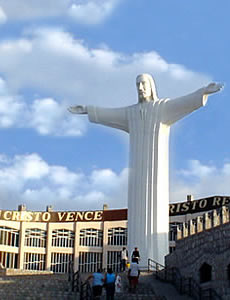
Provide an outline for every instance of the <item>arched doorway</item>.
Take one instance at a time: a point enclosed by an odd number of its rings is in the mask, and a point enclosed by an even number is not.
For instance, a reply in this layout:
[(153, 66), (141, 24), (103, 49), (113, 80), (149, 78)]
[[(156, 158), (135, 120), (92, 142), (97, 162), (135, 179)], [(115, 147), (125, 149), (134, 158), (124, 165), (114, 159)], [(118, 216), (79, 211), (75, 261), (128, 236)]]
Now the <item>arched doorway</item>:
[(227, 267), (227, 277), (230, 282), (230, 263)]
[(206, 263), (203, 263), (201, 267), (200, 268), (199, 273), (200, 271), (200, 283), (204, 283), (212, 280), (212, 266)]

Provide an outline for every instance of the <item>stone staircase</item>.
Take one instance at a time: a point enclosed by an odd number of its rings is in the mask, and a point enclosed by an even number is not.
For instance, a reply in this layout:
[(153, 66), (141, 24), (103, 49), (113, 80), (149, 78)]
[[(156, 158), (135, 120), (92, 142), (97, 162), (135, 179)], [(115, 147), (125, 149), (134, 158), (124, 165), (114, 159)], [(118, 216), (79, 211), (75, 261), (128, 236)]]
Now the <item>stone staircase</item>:
[[(44, 275), (38, 274), (31, 275), (5, 276), (0, 276), (0, 300), (49, 300), (54, 299), (59, 300), (80, 300), (79, 293), (72, 293), (70, 287), (67, 274), (48, 274)], [(136, 299), (141, 300), (184, 300), (191, 299), (184, 296), (179, 295), (173, 287), (169, 284), (160, 282), (154, 278), (153, 273), (142, 272), (139, 280), (138, 289), (134, 292), (130, 292), (129, 289), (127, 275), (126, 273), (121, 273), (122, 281), (122, 292), (115, 295), (115, 300), (132, 300)], [(106, 300), (105, 290), (103, 288), (103, 293), (101, 300)], [(85, 280), (89, 274), (82, 274)]]
[(122, 277), (123, 290), (121, 294), (116, 294), (115, 299), (122, 300), (122, 299), (127, 300), (132, 299), (145, 300), (149, 299), (150, 300), (190, 300), (191, 298), (184, 295), (179, 295), (175, 288), (170, 284), (161, 282), (160, 281), (155, 279), (154, 273), (150, 272), (141, 272), (137, 289), (134, 293), (129, 292), (127, 276), (128, 275), (124, 273), (120, 274)]
[(69, 286), (68, 279), (66, 274), (62, 275), (50, 275), (28, 275), (10, 276), (6, 276), (0, 277), (0, 300), (34, 300), (43, 299), (47, 300), (54, 299), (67, 300), (77, 299), (76, 295), (70, 291)]
[(130, 291), (129, 288), (129, 284), (127, 278), (127, 274), (125, 273), (121, 273), (122, 281), (122, 292), (118, 294), (116, 294), (115, 299), (121, 300), (125, 299), (129, 300), (133, 299), (146, 300), (165, 300), (167, 299), (163, 297), (156, 294), (152, 285), (153, 276), (152, 273), (142, 273), (139, 279), (138, 287), (137, 287), (136, 291)]

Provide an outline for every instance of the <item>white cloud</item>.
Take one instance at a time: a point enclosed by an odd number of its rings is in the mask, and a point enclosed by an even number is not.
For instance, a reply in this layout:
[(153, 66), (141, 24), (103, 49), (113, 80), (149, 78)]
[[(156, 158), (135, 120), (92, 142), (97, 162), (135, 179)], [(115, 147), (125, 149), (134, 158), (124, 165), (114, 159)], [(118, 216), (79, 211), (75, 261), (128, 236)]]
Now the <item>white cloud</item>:
[(194, 195), (194, 198), (197, 199), (213, 195), (230, 195), (230, 188), (229, 184), (230, 180), (230, 163), (225, 163), (222, 167), (218, 168), (213, 165), (205, 165), (200, 162), (196, 160), (192, 160), (188, 162), (188, 169), (179, 170), (175, 173), (178, 174), (172, 178), (171, 185), (171, 190), (170, 197), (172, 202), (186, 201), (186, 196), (190, 194)]
[[(109, 169), (101, 169), (93, 170), (88, 176), (82, 172), (74, 172), (63, 166), (55, 165), (50, 165), (37, 154), (34, 153), (25, 155), (17, 155), (12, 158), (1, 153), (0, 158), (0, 205), (2, 209), (16, 209), (17, 205), (23, 203), (27, 205), (28, 209), (37, 210), (44, 210), (46, 205), (53, 205), (56, 210), (78, 210), (97, 209), (101, 209), (105, 203), (111, 208), (116, 208), (127, 207), (127, 187), (128, 169), (125, 169), (118, 174)], [(229, 180), (230, 182), (230, 163), (226, 163), (220, 168), (210, 165), (204, 165), (199, 162), (189, 162), (187, 170), (179, 170), (176, 177), (172, 178), (170, 196), (171, 202), (176, 202), (185, 201), (188, 194), (193, 194), (196, 199), (213, 195), (230, 195)], [(194, 176), (195, 180), (191, 180), (190, 176)], [(200, 170), (207, 170), (201, 174)]]
[(49, 172), (49, 168), (46, 162), (45, 162), (36, 154), (32, 154), (28, 156), (16, 156), (14, 159), (14, 167), (12, 168), (16, 169), (16, 173), (25, 180), (29, 180), (40, 179), (46, 176)]
[[(90, 104), (111, 107), (118, 107), (132, 104), (136, 102), (135, 76), (140, 73), (147, 72), (154, 75), (160, 97), (175, 97), (193, 91), (211, 80), (205, 75), (188, 70), (184, 66), (167, 63), (157, 52), (139, 53), (128, 55), (113, 51), (105, 46), (92, 49), (86, 46), (82, 40), (78, 40), (68, 33), (56, 28), (43, 28), (27, 32), (23, 38), (7, 40), (0, 42), (1, 72), (7, 82), (9, 91), (3, 92), (0, 109), (1, 119), (0, 126), (4, 127), (16, 126), (21, 127), (25, 126), (35, 128), (40, 134), (65, 135), (80, 135), (85, 131), (87, 119), (71, 115), (65, 111), (68, 105), (79, 104), (85, 105)], [(50, 95), (46, 98), (29, 99), (13, 96), (25, 92), (28, 88), (44, 95)], [(22, 120), (26, 120), (26, 125), (22, 124)]]
[(9, 20), (21, 19), (25, 20), (39, 18), (52, 17), (56, 16), (57, 17), (66, 17), (70, 16), (73, 20), (79, 23), (92, 25), (97, 24), (102, 22), (113, 12), (120, 0), (83, 0), (85, 1), (77, 0), (19, 0), (11, 0), (7, 1), (3, 0), (0, 0), (0, 20), (6, 21), (6, 15)]
[(208, 76), (187, 70), (184, 66), (167, 63), (158, 53), (153, 51), (148, 53), (138, 53), (131, 55), (127, 55), (113, 51), (105, 47), (91, 49), (86, 46), (82, 40), (78, 40), (68, 33), (56, 28), (45, 28), (35, 30), (30, 32), (22, 39), (3, 41), (0, 44), (1, 66), (1, 71), (5, 76), (11, 88), (17, 89), (31, 87), (51, 93), (65, 99), (77, 99), (86, 103), (100, 103), (106, 102), (110, 103), (115, 102), (119, 105), (125, 102), (131, 103), (136, 98), (135, 83), (135, 77), (138, 73), (145, 72), (149, 72), (153, 74), (156, 80), (160, 94), (167, 94), (167, 96), (175, 96), (191, 90), (209, 81)]
[(27, 104), (24, 98), (10, 94), (5, 81), (0, 78), (0, 128), (18, 127), (23, 128), (34, 128), (39, 134), (44, 135), (69, 136), (81, 136), (86, 129), (86, 124), (85, 120), (78, 118), (72, 118), (70, 114), (67, 110), (67, 106), (58, 102), (51, 98), (36, 99), (32, 102), (28, 101)]
[(0, 24), (5, 23), (7, 21), (7, 17), (4, 11), (0, 5)]
[(13, 0), (6, 1), (4, 0), (0, 0), (0, 5), (3, 9), (10, 20), (13, 19), (28, 19), (41, 18), (62, 15), (67, 10), (70, 5), (71, 1), (69, 0), (38, 0), (40, 1), (34, 0), (19, 0), (21, 1)]
[(1, 154), (0, 167), (0, 205), (2, 209), (16, 209), (17, 205), (23, 203), (27, 205), (28, 209), (41, 210), (45, 209), (45, 205), (55, 205), (56, 210), (78, 210), (83, 209), (87, 210), (89, 207), (93, 209), (101, 209), (106, 202), (112, 208), (126, 207), (127, 203), (127, 169), (123, 170), (120, 174), (116, 174), (111, 170), (95, 170), (87, 176), (80, 172), (75, 172), (68, 170), (65, 166), (51, 165), (45, 162), (37, 153), (23, 155), (17, 155), (12, 158), (8, 157), (4, 154)]
[(88, 0), (83, 1), (77, 1), (76, 3), (72, 4), (69, 10), (69, 14), (75, 19), (79, 22), (85, 24), (91, 24), (91, 25), (100, 23), (101, 22), (111, 14), (117, 5), (120, 1), (121, 0), (96, 0), (94, 1), (90, 0)]
[(209, 176), (214, 173), (216, 172), (216, 168), (213, 166), (209, 166), (203, 165), (197, 160), (190, 160), (188, 163), (188, 169), (178, 171), (178, 174), (184, 175), (185, 176), (189, 178), (189, 177), (193, 176), (199, 178), (203, 178)]
[[(109, 193), (111, 197), (113, 195), (113, 191), (115, 193), (120, 190), (119, 189), (123, 190), (127, 183), (126, 181), (128, 176), (128, 169), (124, 169), (120, 174), (116, 174), (116, 173), (109, 169), (106, 169), (102, 170), (94, 170), (91, 175), (90, 178), (90, 185), (91, 185), (107, 194)], [(119, 199), (115, 200), (119, 202)]]
[(21, 102), (19, 98), (19, 97), (12, 95), (9, 94), (6, 84), (4, 80), (0, 78), (0, 127), (5, 128), (9, 127), (16, 126), (20, 127), (21, 123), (20, 118), (23, 116), (25, 120), (25, 103)]
[(44, 135), (73, 136), (77, 136), (81, 135), (85, 130), (85, 122), (78, 118), (71, 118), (71, 117), (67, 110), (67, 107), (62, 104), (60, 104), (50, 97), (45, 99), (36, 99), (30, 107), (31, 111), (30, 120), (29, 125), (37, 130), (40, 134)]
[(67, 168), (62, 166), (52, 166), (52, 171), (50, 175), (50, 181), (54, 183), (61, 186), (73, 187), (74, 186), (80, 181), (84, 178), (83, 174), (79, 174), (71, 172), (69, 172)]

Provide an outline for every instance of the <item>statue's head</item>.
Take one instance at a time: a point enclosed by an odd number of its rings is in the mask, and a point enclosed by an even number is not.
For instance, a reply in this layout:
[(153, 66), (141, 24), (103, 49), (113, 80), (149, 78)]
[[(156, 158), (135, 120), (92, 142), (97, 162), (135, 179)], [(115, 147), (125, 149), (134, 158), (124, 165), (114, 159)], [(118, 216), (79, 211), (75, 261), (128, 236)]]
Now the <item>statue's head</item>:
[(140, 74), (142, 75), (138, 75), (136, 79), (136, 83), (138, 95), (138, 101), (140, 102), (144, 102), (144, 101), (148, 102), (150, 101), (154, 101), (158, 100), (155, 83), (151, 75), (147, 74)]

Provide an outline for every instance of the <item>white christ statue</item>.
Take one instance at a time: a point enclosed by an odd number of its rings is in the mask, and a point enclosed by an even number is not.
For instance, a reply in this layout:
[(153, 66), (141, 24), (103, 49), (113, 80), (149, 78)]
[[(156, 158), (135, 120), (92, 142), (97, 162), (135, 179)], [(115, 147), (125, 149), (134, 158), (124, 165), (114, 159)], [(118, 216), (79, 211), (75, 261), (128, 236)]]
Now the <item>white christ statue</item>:
[(69, 112), (77, 114), (87, 114), (90, 121), (96, 123), (126, 131), (129, 135), (130, 143), (129, 169), (128, 192), (128, 243), (129, 253), (137, 246), (140, 251), (140, 266), (146, 268), (148, 257), (162, 264), (164, 263), (164, 256), (168, 254), (169, 210), (169, 188), (168, 145), (170, 129), (171, 125), (197, 109), (205, 105), (207, 101), (208, 95), (221, 90), (223, 84), (212, 83), (188, 95), (173, 99), (158, 99), (154, 81), (151, 75), (145, 74), (137, 76), (136, 82), (138, 94), (138, 103), (127, 107), (117, 108), (104, 108), (92, 106), (84, 106), (78, 105), (69, 108)]

